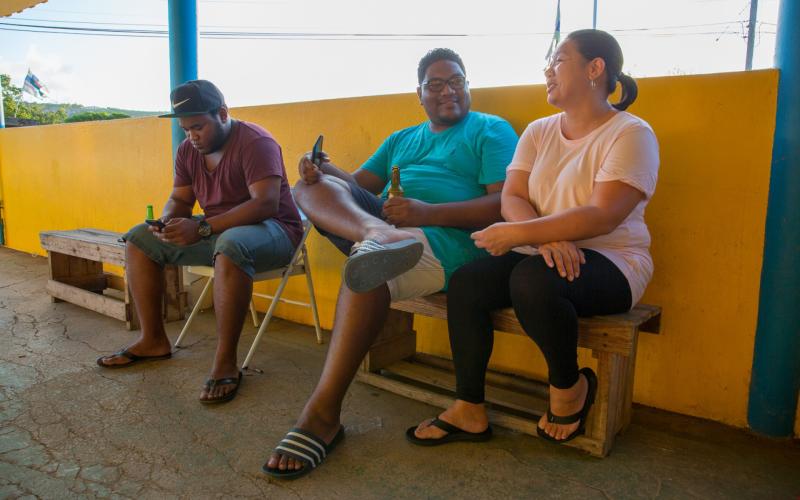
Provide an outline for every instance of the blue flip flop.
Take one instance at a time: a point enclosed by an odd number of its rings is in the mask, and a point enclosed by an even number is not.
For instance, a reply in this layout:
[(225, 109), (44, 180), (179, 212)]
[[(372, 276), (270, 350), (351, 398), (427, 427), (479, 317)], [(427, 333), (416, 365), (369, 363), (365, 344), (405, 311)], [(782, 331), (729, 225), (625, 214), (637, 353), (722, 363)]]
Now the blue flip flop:
[(296, 479), (307, 474), (323, 463), (339, 442), (343, 440), (345, 436), (343, 425), (329, 444), (325, 443), (321, 438), (307, 431), (297, 428), (291, 429), (276, 447), (274, 451), (303, 463), (303, 468), (295, 470), (281, 470), (277, 468), (269, 468), (267, 462), (262, 467), (262, 472), (272, 477), (283, 479)]
[(422, 243), (415, 239), (407, 239), (401, 241), (383, 244), (372, 240), (365, 240), (354, 245), (350, 255), (345, 264), (343, 271), (343, 279), (348, 288), (357, 293), (365, 293), (398, 276), (413, 268), (419, 261), (423, 253), (424, 247)]
[(566, 416), (558, 416), (551, 413), (550, 408), (547, 409), (546, 416), (548, 422), (561, 425), (566, 425), (578, 422), (580, 423), (577, 429), (563, 439), (556, 439), (545, 432), (542, 428), (537, 426), (537, 434), (541, 437), (548, 441), (556, 443), (564, 443), (570, 441), (576, 437), (585, 433), (585, 426), (588, 413), (595, 400), (598, 385), (597, 376), (591, 368), (586, 367), (579, 370), (579, 373), (584, 375), (587, 380), (588, 386), (586, 398), (583, 406), (579, 412)]

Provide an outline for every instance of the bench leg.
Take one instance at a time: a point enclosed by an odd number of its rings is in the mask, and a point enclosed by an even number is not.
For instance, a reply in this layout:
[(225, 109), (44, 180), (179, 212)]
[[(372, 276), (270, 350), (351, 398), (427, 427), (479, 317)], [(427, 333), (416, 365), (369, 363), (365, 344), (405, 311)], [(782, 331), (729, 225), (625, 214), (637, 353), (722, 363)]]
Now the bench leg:
[(361, 370), (366, 373), (379, 371), (383, 368), (401, 360), (413, 357), (416, 351), (416, 335), (413, 329), (413, 314), (390, 309), (384, 326), (363, 361)]
[(624, 433), (630, 423), (632, 410), (633, 388), (635, 372), (635, 367), (638, 338), (638, 328), (633, 337), (633, 345), (631, 355), (624, 360), (623, 372), (624, 390), (623, 398), (620, 415), (618, 433)]
[(176, 321), (184, 319), (187, 305), (187, 293), (184, 291), (182, 271), (181, 267), (172, 265), (166, 265), (164, 271), (164, 307), (163, 316), (166, 322)]
[[(102, 263), (70, 255), (48, 251), (49, 276), (51, 280), (63, 283), (96, 293), (102, 293), (106, 286), (106, 278), (103, 272)], [(62, 300), (55, 297), (51, 296), (51, 302), (61, 302)]]
[(605, 457), (612, 448), (617, 434), (624, 431), (630, 422), (631, 415), (633, 384), (638, 336), (638, 328), (634, 328), (632, 332), (632, 347), (630, 355), (626, 356), (618, 353), (593, 351), (593, 355), (598, 361), (598, 389), (595, 404), (590, 413), (587, 425), (587, 437), (594, 441), (597, 448), (591, 452)]

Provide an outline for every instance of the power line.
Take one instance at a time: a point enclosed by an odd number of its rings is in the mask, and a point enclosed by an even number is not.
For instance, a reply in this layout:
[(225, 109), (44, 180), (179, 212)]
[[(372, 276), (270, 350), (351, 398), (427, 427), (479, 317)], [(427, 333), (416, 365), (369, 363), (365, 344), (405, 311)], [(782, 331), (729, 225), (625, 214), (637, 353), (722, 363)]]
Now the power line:
[[(420, 40), (441, 39), (534, 36), (549, 36), (550, 32), (504, 33), (353, 33), (258, 31), (226, 31), (200, 30), (199, 37), (209, 39), (252, 40), (262, 39), (279, 40), (319, 40), (324, 41), (347, 40)], [(165, 38), (169, 34), (167, 29), (119, 28), (96, 26), (59, 26), (13, 22), (0, 22), (0, 30), (52, 34), (92, 36), (108, 36), (142, 38)], [(720, 36), (737, 34), (727, 29), (731, 22), (643, 28), (622, 28), (608, 30), (621, 36), (639, 34), (658, 37), (666, 37), (700, 35), (711, 35)], [(656, 32), (662, 30), (710, 27), (726, 25), (724, 31), (706, 31)], [(84, 24), (99, 24), (109, 26), (164, 26), (129, 23), (107, 23), (73, 22)], [(774, 32), (760, 31), (761, 34), (775, 34)], [(39, 22), (54, 22), (47, 20), (43, 20)]]

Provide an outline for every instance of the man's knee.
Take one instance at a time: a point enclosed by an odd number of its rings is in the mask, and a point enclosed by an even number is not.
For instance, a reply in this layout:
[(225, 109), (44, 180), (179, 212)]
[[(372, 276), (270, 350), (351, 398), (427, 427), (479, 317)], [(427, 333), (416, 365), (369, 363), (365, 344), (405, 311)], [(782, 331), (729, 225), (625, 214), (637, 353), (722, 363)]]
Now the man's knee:
[(234, 263), (239, 263), (246, 259), (250, 258), (248, 249), (244, 243), (233, 235), (231, 230), (227, 230), (220, 235), (215, 244), (214, 252), (215, 258), (215, 264), (217, 259), (221, 254)]
[(328, 201), (337, 194), (353, 195), (347, 182), (334, 176), (328, 175), (323, 175), (315, 184), (307, 184), (301, 179), (296, 182), (294, 186), (294, 199), (303, 210), (306, 210), (308, 202), (317, 197), (322, 197)]
[(155, 239), (156, 238), (149, 229), (149, 225), (143, 223), (135, 226), (130, 229), (124, 236), (124, 238), (127, 244), (141, 242)]

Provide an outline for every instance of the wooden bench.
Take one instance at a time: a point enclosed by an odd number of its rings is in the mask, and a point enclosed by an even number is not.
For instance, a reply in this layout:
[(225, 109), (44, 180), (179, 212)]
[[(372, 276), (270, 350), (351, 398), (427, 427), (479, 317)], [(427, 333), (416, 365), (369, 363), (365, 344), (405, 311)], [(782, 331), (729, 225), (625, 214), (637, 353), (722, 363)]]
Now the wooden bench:
[[(66, 301), (126, 322), (127, 330), (138, 328), (138, 321), (126, 277), (103, 272), (103, 263), (125, 267), (125, 243), (120, 241), (121, 233), (92, 229), (79, 229), (66, 231), (48, 231), (40, 233), (41, 246), (47, 251), (49, 264), (49, 278), (46, 288), (53, 302)], [(166, 321), (183, 320), (187, 297), (183, 287), (181, 271), (179, 266), (165, 266), (165, 298), (163, 306), (163, 316)]]
[[(567, 444), (603, 458), (611, 451), (617, 433), (624, 431), (630, 422), (638, 331), (659, 333), (661, 311), (659, 307), (640, 304), (624, 314), (579, 319), (579, 346), (590, 349), (597, 360), (598, 390), (596, 401), (589, 415), (584, 436), (580, 436)], [(385, 326), (363, 362), (358, 378), (362, 382), (445, 409), (454, 401), (455, 379), (451, 361), (416, 352), (416, 336), (412, 326), (414, 314), (446, 320), (446, 295), (441, 293), (426, 297), (392, 303)], [(487, 374), (486, 399), (490, 420), (499, 425), (535, 436), (539, 418), (547, 409), (548, 387), (546, 383), (489, 370)], [(525, 335), (512, 309), (504, 309), (493, 313), (494, 328), (499, 331)]]

